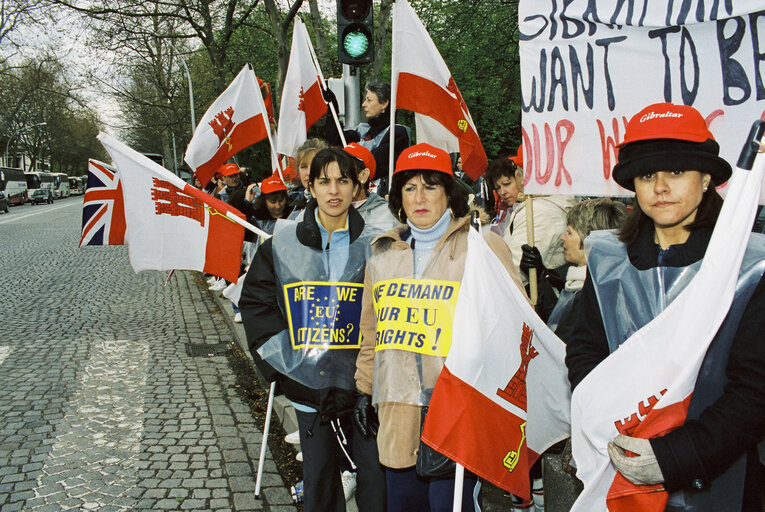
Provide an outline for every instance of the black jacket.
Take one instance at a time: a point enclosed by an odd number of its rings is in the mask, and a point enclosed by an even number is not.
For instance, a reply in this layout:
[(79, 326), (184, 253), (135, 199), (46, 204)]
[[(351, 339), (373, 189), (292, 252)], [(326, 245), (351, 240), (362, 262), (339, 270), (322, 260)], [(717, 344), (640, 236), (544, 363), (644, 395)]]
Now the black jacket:
[[(261, 374), (269, 381), (278, 380), (286, 397), (292, 401), (312, 407), (320, 411), (324, 421), (351, 410), (354, 402), (354, 391), (334, 388), (315, 390), (303, 385), (278, 372), (258, 355), (257, 350), (274, 335), (289, 327), (278, 304), (277, 295), (282, 293), (281, 285), (277, 287), (277, 280), (274, 274), (274, 265), (272, 240), (270, 237), (260, 245), (245, 279), (239, 303), (244, 327), (247, 337), (249, 349)], [(301, 245), (318, 250), (322, 249), (321, 235), (314, 213), (317, 203), (313, 200), (308, 203), (304, 217), (297, 225), (296, 234)], [(349, 234), (351, 243), (360, 236), (364, 228), (364, 220), (352, 206), (349, 211)]]
[[(728, 381), (721, 396), (695, 420), (687, 420), (683, 426), (663, 436), (650, 441), (665, 479), (665, 487), (670, 492), (689, 488), (697, 482), (708, 483), (746, 453), (750, 454), (749, 460), (757, 460), (756, 446), (765, 436), (765, 277), (756, 288), (740, 321), (729, 355), (726, 371)], [(594, 288), (589, 271), (580, 295), (575, 323), (566, 342), (567, 346), (566, 362), (572, 389), (601, 361), (610, 355), (607, 340)], [(686, 244), (675, 246), (665, 266), (681, 267), (689, 265), (703, 258), (711, 236), (711, 228), (692, 231)], [(639, 270), (657, 267), (658, 263), (653, 226), (640, 231), (637, 239), (626, 248), (631, 264)], [(749, 480), (752, 476), (748, 471), (745, 495), (751, 491)]]

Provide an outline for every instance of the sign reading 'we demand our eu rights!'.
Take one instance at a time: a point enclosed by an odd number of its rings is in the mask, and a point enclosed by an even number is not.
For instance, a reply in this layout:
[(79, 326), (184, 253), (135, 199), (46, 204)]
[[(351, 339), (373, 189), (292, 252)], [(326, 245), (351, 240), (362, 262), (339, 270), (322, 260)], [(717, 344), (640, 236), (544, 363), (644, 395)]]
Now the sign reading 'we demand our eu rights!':
[(296, 350), (307, 348), (338, 349), (359, 349), (361, 339), (359, 327), (363, 284), (353, 283), (300, 282), (284, 286), (285, 300), (292, 348)]

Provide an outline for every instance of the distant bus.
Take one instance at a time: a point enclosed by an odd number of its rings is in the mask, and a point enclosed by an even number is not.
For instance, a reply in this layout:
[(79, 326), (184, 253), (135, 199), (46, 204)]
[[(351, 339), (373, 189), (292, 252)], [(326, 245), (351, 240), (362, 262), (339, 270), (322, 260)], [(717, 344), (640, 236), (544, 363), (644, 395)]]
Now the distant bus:
[(50, 192), (52, 197), (56, 197), (55, 192), (55, 181), (53, 173), (32, 171), (28, 171), (24, 173), (26, 180), (28, 197), (32, 196), (35, 190), (42, 188), (48, 189)]
[(84, 193), (84, 187), (82, 186), (82, 182), (81, 177), (71, 176), (68, 179), (70, 191), (70, 195), (80, 195)]
[(4, 167), (0, 167), (0, 190), (4, 192), (7, 197), (10, 204), (18, 205), (22, 205), (28, 200), (27, 189), (27, 184), (24, 171), (19, 169)]
[(68, 175), (64, 173), (53, 173), (55, 186), (54, 193), (57, 198), (62, 198), (69, 197), (70, 193), (70, 187), (68, 179)]

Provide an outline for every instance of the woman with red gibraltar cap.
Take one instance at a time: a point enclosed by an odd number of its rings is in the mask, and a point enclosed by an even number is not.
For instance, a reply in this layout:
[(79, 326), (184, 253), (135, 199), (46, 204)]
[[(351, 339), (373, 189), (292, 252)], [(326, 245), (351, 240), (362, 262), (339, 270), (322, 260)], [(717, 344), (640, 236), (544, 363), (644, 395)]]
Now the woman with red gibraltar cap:
[[(415, 467), (419, 456), (422, 419), (451, 342), (450, 336), (442, 335), (451, 324), (459, 286), (464, 270), (470, 221), (466, 193), (455, 183), (449, 154), (428, 144), (421, 143), (404, 150), (397, 161), (390, 193), (390, 208), (403, 224), (376, 238), (371, 245), (371, 255), (367, 262), (360, 324), (362, 339), (355, 376), (358, 394), (354, 411), (354, 421), (363, 436), (376, 436), (380, 462), (386, 469), (388, 512), (419, 511), (452, 511), (454, 484), (454, 465), (439, 474), (419, 475)], [(487, 231), (486, 240), (522, 291), (522, 285), (509, 250), (499, 236)], [(480, 484), (474, 475), (466, 475), (461, 510), (478, 511)], [(426, 304), (430, 313), (416, 314), (412, 308)]]
[[(269, 234), (273, 233), (273, 228), (276, 220), (287, 218), (291, 210), (288, 204), (288, 197), (287, 188), (278, 175), (275, 174), (263, 180), (260, 189), (261, 193), (254, 200), (254, 217), (258, 226)], [(248, 200), (252, 202), (252, 192), (248, 188)]]
[[(683, 285), (679, 277), (703, 258), (723, 202), (714, 188), (728, 180), (732, 167), (718, 155), (719, 148), (700, 113), (691, 107), (660, 102), (644, 109), (629, 121), (613, 174), (616, 183), (636, 193), (632, 210), (616, 235), (604, 231), (588, 238), (587, 276), (581, 293), (576, 321), (567, 340), (566, 362), (572, 389), (634, 332), (652, 320)], [(668, 510), (755, 510), (761, 512), (761, 478), (757, 446), (765, 436), (765, 299), (765, 244), (753, 234), (741, 267), (733, 304), (704, 357), (683, 426), (651, 440), (617, 435), (607, 450), (616, 469), (635, 485), (663, 484), (670, 494)], [(636, 457), (625, 456), (625, 451), (633, 452)]]

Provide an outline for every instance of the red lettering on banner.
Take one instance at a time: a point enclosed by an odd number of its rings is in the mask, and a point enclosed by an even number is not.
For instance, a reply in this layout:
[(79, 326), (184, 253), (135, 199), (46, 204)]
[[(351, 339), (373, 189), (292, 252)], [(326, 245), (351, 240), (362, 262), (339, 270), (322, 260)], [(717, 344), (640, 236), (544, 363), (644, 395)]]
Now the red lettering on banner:
[(532, 345), (533, 330), (524, 322), (520, 346), (521, 362), (516, 372), (504, 388), (497, 390), (497, 395), (519, 408), (525, 411), (527, 410), (526, 377), (530, 360), (540, 355)]
[[(623, 141), (620, 131), (618, 118), (612, 118), (612, 130), (611, 134), (606, 135), (604, 123), (599, 118), (597, 122), (600, 137), (602, 154), (603, 175), (606, 180), (610, 178), (612, 167), (616, 163), (618, 155), (618, 145)], [(622, 116), (621, 119), (625, 130), (628, 122), (627, 117)], [(612, 166), (611, 155), (613, 154), (614, 158), (614, 162)]]
[[(535, 123), (531, 125), (532, 134), (530, 138), (526, 130), (522, 128), (522, 134), (524, 150), (524, 186), (528, 184), (533, 175), (536, 182), (542, 185), (547, 184), (555, 173), (555, 178), (554, 182), (555, 186), (559, 186), (565, 181), (569, 186), (573, 182), (570, 174), (564, 164), (564, 158), (566, 147), (575, 133), (575, 125), (567, 119), (562, 119), (555, 124), (554, 132), (549, 123), (544, 123), (543, 127), (544, 135), (544, 150), (542, 150), (539, 129)], [(544, 153), (544, 171), (542, 171), (542, 155)]]
[(155, 204), (155, 213), (158, 215), (167, 214), (173, 216), (182, 216), (199, 222), (200, 226), (204, 226), (204, 208), (201, 202), (192, 197), (182, 193), (180, 189), (169, 182), (153, 178), (153, 187), (151, 190), (151, 197)]
[(213, 120), (209, 121), (209, 124), (219, 139), (219, 144), (223, 142), (228, 136), (233, 129), (234, 125), (233, 119), (232, 121), (234, 111), (233, 107), (228, 107), (226, 110), (218, 113)]
[(615, 427), (621, 434), (629, 436), (633, 433), (636, 428), (640, 425), (643, 420), (658, 402), (660, 397), (664, 395), (667, 390), (665, 389), (660, 392), (658, 396), (652, 395), (637, 404), (637, 411), (632, 413), (629, 417), (614, 422)]

